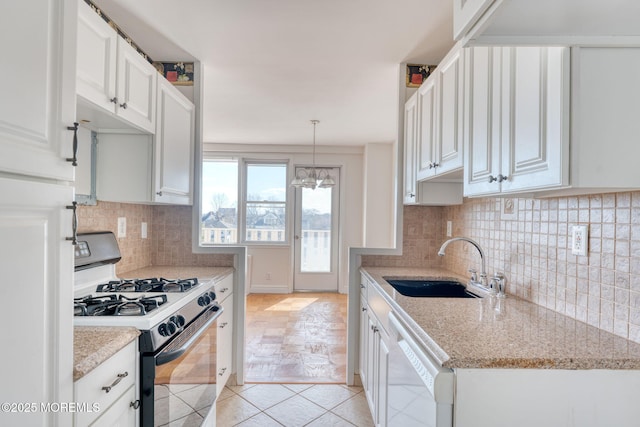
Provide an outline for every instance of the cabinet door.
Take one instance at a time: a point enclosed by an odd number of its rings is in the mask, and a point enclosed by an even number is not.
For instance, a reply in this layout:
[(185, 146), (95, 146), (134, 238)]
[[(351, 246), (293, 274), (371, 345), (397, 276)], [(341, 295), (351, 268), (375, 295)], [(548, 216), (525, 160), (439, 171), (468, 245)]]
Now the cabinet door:
[(75, 177), (73, 167), (66, 159), (72, 157), (72, 144), (73, 132), (67, 129), (75, 120), (75, 66), (77, 5), (74, 0), (7, 1), (3, 3), (0, 36), (3, 41), (0, 75), (3, 85), (0, 106), (0, 171), (70, 181)]
[(463, 131), (464, 97), (463, 91), (464, 87), (462, 63), (462, 50), (458, 50), (455, 54), (451, 56), (437, 68), (436, 73), (438, 95), (437, 136), (434, 145), (434, 164), (436, 174), (440, 174), (461, 168), (463, 164), (463, 139), (462, 135)]
[(433, 77), (426, 80), (418, 90), (417, 94), (418, 110), (418, 118), (416, 127), (418, 131), (417, 145), (417, 180), (419, 181), (435, 175), (435, 155), (436, 125), (437, 121), (436, 112), (436, 79)]
[(378, 347), (378, 341), (376, 338), (376, 332), (377, 324), (369, 312), (367, 316), (367, 326), (366, 369), (366, 375), (367, 381), (364, 390), (368, 403), (374, 417), (374, 423), (376, 415), (375, 410), (377, 400), (375, 396), (377, 389), (375, 385)]
[(503, 113), (502, 175), (507, 176), (507, 180), (502, 182), (502, 192), (542, 189), (568, 185), (569, 141), (569, 48), (557, 47), (518, 47), (516, 48), (503, 48), (504, 74), (502, 78), (507, 84), (505, 102)]
[(387, 427), (388, 389), (388, 375), (389, 353), (388, 342), (389, 338), (381, 327), (377, 332), (378, 344), (378, 352), (377, 359), (378, 363), (376, 372), (377, 398), (376, 419), (375, 423), (377, 427)]
[(155, 133), (156, 103), (157, 78), (158, 74), (157, 70), (149, 63), (131, 46), (122, 38), (118, 36), (118, 43), (117, 54), (118, 58), (117, 69), (117, 98), (118, 102), (117, 115), (130, 122), (136, 126), (150, 133)]
[(464, 123), (464, 196), (470, 196), (496, 194), (500, 192), (500, 185), (493, 178), (500, 173), (500, 102), (501, 90), (499, 77), (500, 75), (501, 57), (499, 48), (476, 47), (465, 49), (465, 103), (466, 107)]
[(155, 176), (154, 185), (155, 201), (177, 204), (192, 204), (194, 136), (194, 123), (195, 115), (194, 105), (187, 99), (170, 83), (164, 79), (158, 79), (158, 114), (155, 139)]
[(91, 424), (92, 427), (136, 427), (139, 423), (139, 410), (136, 409), (136, 391), (135, 386), (131, 386), (124, 394), (97, 419), (95, 423)]
[[(3, 275), (3, 284), (0, 288), (0, 300), (3, 304), (3, 317), (13, 322), (20, 318), (20, 326), (4, 328), (2, 340), (3, 352), (0, 373), (4, 386), (0, 388), (0, 401), (21, 403), (73, 402), (72, 376), (73, 354), (73, 322), (71, 309), (73, 276), (73, 245), (64, 238), (72, 235), (71, 211), (65, 208), (73, 199), (73, 187), (12, 179), (0, 178), (0, 269)], [(71, 413), (38, 411), (29, 414), (0, 412), (0, 425), (40, 426), (71, 425)], [(29, 316), (25, 316), (25, 300), (30, 304)]]
[(366, 298), (361, 298), (360, 317), (359, 353), (359, 371), (363, 388), (367, 388), (368, 379), (367, 375), (368, 347), (368, 328), (369, 324), (368, 317), (368, 309), (366, 301)]
[(453, 0), (453, 19), (454, 39), (459, 40), (471, 29), (476, 22), (495, 0)]
[(416, 159), (415, 155), (416, 147), (416, 139), (417, 135), (416, 131), (417, 109), (417, 92), (405, 103), (404, 120), (404, 204), (414, 204), (417, 202), (416, 197)]
[(217, 322), (218, 332), (216, 340), (216, 344), (217, 358), (216, 363), (217, 375), (217, 383), (216, 392), (218, 397), (221, 393), (232, 371), (233, 329), (233, 297), (231, 296), (223, 301), (222, 306), (224, 310)]
[(86, 101), (114, 114), (117, 103), (116, 94), (116, 76), (117, 44), (118, 36), (115, 30), (93, 11), (89, 5), (81, 0), (78, 7), (77, 68), (77, 94), (81, 100)]

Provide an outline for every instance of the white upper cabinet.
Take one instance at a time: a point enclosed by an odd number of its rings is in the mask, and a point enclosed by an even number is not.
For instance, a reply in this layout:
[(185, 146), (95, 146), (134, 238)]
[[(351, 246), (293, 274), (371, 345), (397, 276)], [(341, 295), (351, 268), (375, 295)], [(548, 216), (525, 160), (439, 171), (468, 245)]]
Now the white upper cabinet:
[(157, 79), (159, 72), (131, 46), (123, 39), (119, 37), (117, 53), (118, 60), (117, 71), (117, 101), (116, 114), (134, 125), (151, 133), (155, 133)]
[(155, 201), (168, 203), (183, 204), (191, 204), (193, 188), (194, 135), (195, 109), (193, 104), (188, 100), (170, 83), (164, 79), (158, 79), (158, 95), (157, 128), (155, 138), (155, 174), (154, 185)]
[(465, 196), (478, 196), (520, 193), (529, 193), (535, 196), (570, 195), (635, 190), (640, 188), (640, 177), (637, 173), (637, 159), (640, 155), (637, 137), (640, 133), (640, 105), (637, 101), (640, 97), (640, 48), (504, 47), (478, 47), (467, 50), (467, 103), (466, 107), (464, 188)]
[(91, 127), (96, 130), (107, 130), (115, 128), (132, 128), (151, 133), (155, 133), (155, 121), (157, 70), (149, 63), (112, 28), (85, 3), (80, 1), (78, 14), (77, 71), (78, 118), (89, 121)]
[(607, 46), (618, 45), (637, 46), (640, 42), (640, 27), (637, 22), (640, 15), (640, 3), (636, 0), (614, 0), (610, 2), (598, 0), (453, 0), (453, 35), (455, 40), (461, 40), (465, 46), (480, 45), (510, 46), (577, 45), (596, 45)]
[(468, 98), (465, 140), (466, 145), (465, 196), (472, 196), (529, 191), (568, 186), (569, 110), (569, 49), (538, 47), (496, 48), (479, 47), (467, 50), (469, 63), (467, 94)]
[(417, 176), (418, 181), (439, 177), (448, 172), (461, 170), (463, 158), (462, 153), (463, 141), (462, 137), (463, 111), (463, 97), (462, 50), (456, 46), (449, 53), (433, 73), (418, 90), (418, 109)]
[(24, 2), (4, 2), (0, 32), (3, 43), (0, 76), (3, 82), (2, 97), (0, 104), (0, 171), (68, 181), (74, 180), (74, 167), (66, 160), (73, 157), (73, 131), (68, 129), (76, 121), (74, 93), (75, 89), (75, 43), (76, 31), (75, 18), (76, 6), (75, 1), (56, 0), (41, 0)]
[(417, 202), (416, 197), (416, 156), (415, 158), (417, 130), (416, 128), (417, 122), (417, 92), (405, 103), (404, 116), (404, 204), (414, 204)]
[(437, 120), (436, 109), (436, 78), (429, 78), (419, 88), (417, 94), (417, 116), (416, 129), (417, 133), (416, 146), (416, 177), (419, 181), (425, 179), (434, 175), (435, 171), (434, 167), (436, 155), (436, 124)]
[(87, 5), (82, 1), (78, 12), (77, 65), (77, 93), (86, 100), (106, 110), (115, 112), (115, 105), (117, 101), (116, 86), (116, 71), (118, 34), (110, 26)]

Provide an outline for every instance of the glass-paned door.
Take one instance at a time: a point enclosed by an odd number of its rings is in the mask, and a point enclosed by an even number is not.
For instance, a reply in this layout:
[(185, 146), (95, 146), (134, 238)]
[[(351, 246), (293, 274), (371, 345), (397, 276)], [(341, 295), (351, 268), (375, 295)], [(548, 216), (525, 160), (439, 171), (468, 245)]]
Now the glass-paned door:
[(324, 188), (297, 188), (295, 200), (295, 219), (294, 242), (295, 258), (294, 291), (338, 291), (338, 250), (339, 246), (337, 241), (339, 221), (339, 168), (322, 168), (327, 171), (336, 182), (335, 186)]

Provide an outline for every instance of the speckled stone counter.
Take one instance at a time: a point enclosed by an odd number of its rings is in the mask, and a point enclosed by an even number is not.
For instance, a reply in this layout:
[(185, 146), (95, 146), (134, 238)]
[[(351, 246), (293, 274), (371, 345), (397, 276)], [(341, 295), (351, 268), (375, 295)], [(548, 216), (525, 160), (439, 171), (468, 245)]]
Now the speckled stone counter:
[(129, 327), (74, 327), (74, 364), (73, 377), (75, 382), (98, 366), (138, 337), (140, 333), (137, 328)]
[(233, 267), (193, 267), (171, 266), (150, 266), (144, 268), (130, 271), (118, 275), (118, 277), (125, 279), (145, 278), (154, 277), (162, 277), (168, 279), (186, 279), (196, 277), (199, 281), (204, 282), (212, 280), (218, 281), (234, 272)]
[(475, 299), (457, 298), (414, 298), (401, 295), (385, 281), (383, 277), (404, 278), (455, 278), (464, 283), (468, 280), (443, 269), (389, 268), (368, 267), (360, 269), (382, 289), (383, 296), (405, 324), (415, 335), (432, 356), (445, 367), (454, 368), (526, 368), (549, 369), (640, 369), (640, 345), (543, 307), (510, 295), (503, 299), (488, 297)]

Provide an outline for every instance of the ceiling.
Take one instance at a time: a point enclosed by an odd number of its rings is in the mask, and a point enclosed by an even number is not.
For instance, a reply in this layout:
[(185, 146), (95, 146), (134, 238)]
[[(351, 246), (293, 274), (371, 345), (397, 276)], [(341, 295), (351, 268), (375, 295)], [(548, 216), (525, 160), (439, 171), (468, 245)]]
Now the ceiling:
[(318, 119), (317, 140), (318, 145), (361, 145), (371, 142), (391, 142), (397, 138), (399, 64), (403, 62), (437, 64), (453, 45), (451, 0), (268, 0), (94, 0), (107, 14), (156, 61), (188, 61), (196, 58), (204, 64), (203, 137), (204, 142), (264, 144), (308, 144), (312, 138), (311, 119)]

